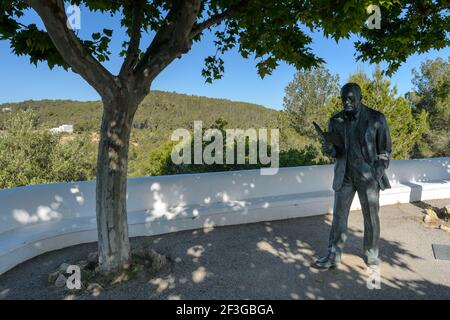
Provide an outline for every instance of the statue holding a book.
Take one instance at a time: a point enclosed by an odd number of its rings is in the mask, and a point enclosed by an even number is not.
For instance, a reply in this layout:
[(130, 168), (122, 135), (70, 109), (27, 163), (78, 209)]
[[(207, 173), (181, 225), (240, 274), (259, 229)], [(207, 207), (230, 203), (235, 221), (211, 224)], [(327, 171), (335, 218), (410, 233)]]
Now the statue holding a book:
[(341, 90), (341, 97), (343, 105), (343, 110), (330, 118), (327, 132), (323, 131), (317, 124), (313, 123), (323, 142), (323, 152), (327, 155), (336, 159), (334, 171), (333, 190), (335, 191), (332, 226), (330, 231), (328, 249), (325, 256), (315, 261), (317, 267), (327, 269), (337, 267), (341, 262), (342, 255), (347, 236), (347, 224), (349, 211), (356, 191), (360, 201), (364, 219), (364, 238), (363, 243), (365, 263), (369, 266), (375, 266), (379, 264), (379, 249), (378, 245), (380, 236), (379, 207), (379, 191), (391, 187), (385, 171), (388, 167), (391, 150), (391, 141), (389, 129), (385, 118), (383, 114), (366, 106), (362, 102), (361, 88), (356, 83), (346, 83)]

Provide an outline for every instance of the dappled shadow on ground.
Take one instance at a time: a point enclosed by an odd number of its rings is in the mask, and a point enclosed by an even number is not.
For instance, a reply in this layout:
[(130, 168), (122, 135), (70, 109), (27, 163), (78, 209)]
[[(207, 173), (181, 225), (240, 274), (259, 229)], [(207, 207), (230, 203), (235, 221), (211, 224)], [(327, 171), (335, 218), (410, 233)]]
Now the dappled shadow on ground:
[[(382, 240), (380, 245), (383, 263), (381, 270), (382, 281), (381, 290), (368, 290), (367, 285), (368, 275), (361, 256), (362, 239), (359, 230), (351, 229), (349, 233), (349, 244), (342, 266), (336, 270), (325, 271), (314, 268), (312, 264), (317, 255), (315, 250), (325, 251), (329, 225), (323, 220), (307, 218), (304, 223), (323, 224), (319, 227), (314, 225), (314, 235), (307, 235), (308, 228), (303, 227), (299, 230), (298, 225), (285, 221), (275, 223), (271, 222), (259, 227), (258, 236), (243, 241), (227, 239), (220, 243), (200, 241), (192, 247), (190, 242), (185, 245), (187, 256), (180, 257), (184, 264), (180, 267), (190, 270), (180, 279), (176, 278), (179, 266), (175, 266), (173, 272), (149, 283), (154, 284), (160, 298), (192, 298), (251, 299), (313, 299), (376, 298), (425, 298), (430, 292), (445, 291), (447, 297), (450, 297), (450, 289), (423, 279), (406, 280), (394, 275), (383, 278), (383, 266), (399, 270), (415, 273), (406, 261), (412, 259), (422, 259), (403, 247), (401, 243)], [(246, 230), (240, 228), (233, 236), (242, 239)], [(191, 250), (201, 252), (194, 258), (188, 257)], [(212, 263), (210, 260), (220, 258), (221, 263)], [(197, 292), (198, 296), (193, 297), (191, 292)], [(258, 226), (248, 226), (253, 229)]]
[[(314, 259), (325, 253), (330, 226), (331, 216), (321, 216), (202, 230), (188, 231), (154, 237), (142, 237), (133, 239), (132, 244), (137, 245), (146, 242), (158, 251), (170, 257), (171, 265), (166, 271), (151, 277), (142, 275), (131, 281), (103, 291), (97, 298), (110, 299), (349, 299), (420, 299), (427, 298), (450, 299), (450, 289), (448, 284), (439, 284), (416, 272), (414, 265), (423, 261), (423, 257), (416, 255), (406, 242), (387, 240), (382, 236), (380, 243), (381, 261), (381, 290), (368, 290), (367, 283), (368, 276), (362, 257), (362, 224), (351, 224), (342, 266), (335, 270), (323, 271), (312, 267)], [(93, 299), (88, 293), (70, 295), (49, 285), (46, 280), (48, 273), (62, 262), (68, 260), (75, 261), (96, 248), (94, 244), (73, 247), (44, 255), (25, 263), (0, 277), (0, 298), (50, 298)]]

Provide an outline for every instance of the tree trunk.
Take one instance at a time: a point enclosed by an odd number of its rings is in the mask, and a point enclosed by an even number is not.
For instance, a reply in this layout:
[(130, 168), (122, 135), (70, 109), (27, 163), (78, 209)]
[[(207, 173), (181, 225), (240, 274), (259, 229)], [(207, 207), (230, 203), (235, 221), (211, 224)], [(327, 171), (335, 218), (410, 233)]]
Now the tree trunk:
[(104, 273), (114, 273), (129, 267), (130, 260), (130, 247), (128, 231), (126, 197), (127, 191), (127, 173), (129, 141), (134, 114), (137, 108), (137, 104), (134, 99), (129, 99), (123, 94), (110, 101), (103, 101), (104, 107), (100, 135), (97, 165), (96, 196), (96, 208), (98, 232), (98, 243), (100, 271)]

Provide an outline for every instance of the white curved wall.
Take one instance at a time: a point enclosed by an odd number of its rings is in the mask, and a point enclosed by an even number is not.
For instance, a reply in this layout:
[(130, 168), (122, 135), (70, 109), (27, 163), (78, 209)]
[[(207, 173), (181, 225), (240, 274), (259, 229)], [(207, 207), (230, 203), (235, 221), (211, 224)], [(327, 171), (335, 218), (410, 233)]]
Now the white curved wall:
[[(277, 175), (263, 176), (256, 170), (137, 178), (128, 180), (128, 214), (131, 236), (152, 235), (196, 228), (291, 218), (322, 214), (332, 211), (333, 201), (332, 181), (333, 171), (332, 165), (281, 168)], [(20, 263), (44, 252), (82, 243), (96, 241), (95, 196), (95, 181), (48, 184), (0, 190), (0, 274)], [(442, 198), (450, 198), (450, 158), (392, 161), (387, 174), (394, 188), (383, 191), (380, 198), (381, 205)], [(356, 196), (351, 209), (359, 209), (359, 202)]]

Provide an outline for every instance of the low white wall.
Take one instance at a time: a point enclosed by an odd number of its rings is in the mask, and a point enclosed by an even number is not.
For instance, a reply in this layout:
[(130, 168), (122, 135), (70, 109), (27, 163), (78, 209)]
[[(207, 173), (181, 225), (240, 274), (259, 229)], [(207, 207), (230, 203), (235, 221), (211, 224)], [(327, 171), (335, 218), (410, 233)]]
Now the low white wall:
[[(128, 180), (128, 210), (131, 236), (150, 235), (217, 225), (227, 225), (299, 217), (322, 214), (332, 211), (333, 201), (332, 181), (333, 175), (333, 165), (281, 168), (277, 175), (263, 176), (256, 170), (137, 178)], [(95, 198), (95, 181), (48, 184), (0, 190), (0, 274), (20, 263), (44, 252), (82, 243), (96, 241)], [(380, 198), (381, 205), (442, 198), (450, 198), (450, 157), (399, 161), (392, 161), (387, 174), (394, 188), (383, 191)], [(359, 202), (356, 196), (351, 209), (359, 209)]]

